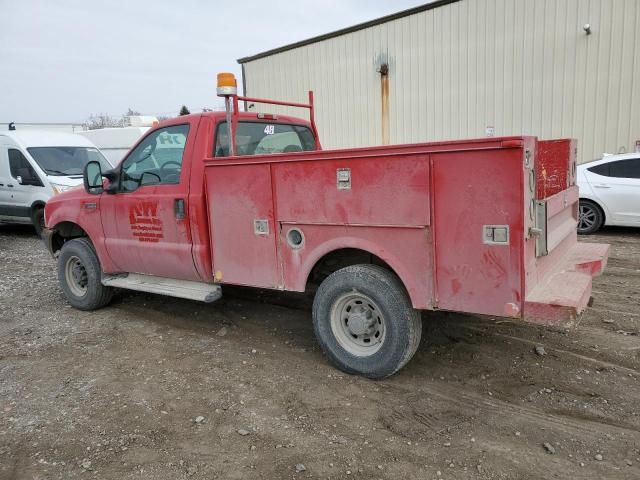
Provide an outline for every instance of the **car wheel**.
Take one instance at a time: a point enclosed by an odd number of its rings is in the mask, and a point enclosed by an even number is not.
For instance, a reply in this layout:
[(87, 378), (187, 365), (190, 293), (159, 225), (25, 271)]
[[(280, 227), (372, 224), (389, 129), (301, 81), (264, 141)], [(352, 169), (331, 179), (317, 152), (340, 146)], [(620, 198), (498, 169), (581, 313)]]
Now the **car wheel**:
[(599, 206), (592, 202), (587, 200), (579, 200), (578, 234), (591, 234), (600, 229), (604, 221), (604, 215)]
[(417, 350), (420, 341), (422, 326), (420, 313), (412, 307), (410, 300), (400, 280), (390, 270), (374, 265), (355, 265), (338, 270), (326, 278), (317, 290), (313, 304), (313, 320), (316, 336), (323, 351), (331, 363), (341, 370), (351, 374), (358, 374), (374, 379), (384, 378), (395, 373), (409, 361)]
[(77, 238), (67, 242), (62, 246), (58, 260), (58, 280), (67, 299), (72, 306), (81, 310), (95, 310), (109, 303), (113, 296), (113, 288), (102, 285), (101, 280), (102, 273), (98, 258), (90, 241), (86, 238)]
[(32, 222), (37, 235), (42, 238), (42, 231), (45, 226), (44, 211), (44, 207), (36, 207), (32, 214)]

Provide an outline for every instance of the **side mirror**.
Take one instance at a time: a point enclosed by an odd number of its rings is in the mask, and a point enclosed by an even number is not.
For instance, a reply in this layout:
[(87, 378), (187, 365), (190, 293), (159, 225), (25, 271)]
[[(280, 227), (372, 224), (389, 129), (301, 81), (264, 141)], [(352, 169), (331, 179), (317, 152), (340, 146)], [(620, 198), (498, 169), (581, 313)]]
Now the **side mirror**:
[(90, 161), (85, 165), (83, 173), (83, 180), (85, 191), (90, 194), (99, 194), (103, 192), (102, 173), (101, 166), (98, 161)]

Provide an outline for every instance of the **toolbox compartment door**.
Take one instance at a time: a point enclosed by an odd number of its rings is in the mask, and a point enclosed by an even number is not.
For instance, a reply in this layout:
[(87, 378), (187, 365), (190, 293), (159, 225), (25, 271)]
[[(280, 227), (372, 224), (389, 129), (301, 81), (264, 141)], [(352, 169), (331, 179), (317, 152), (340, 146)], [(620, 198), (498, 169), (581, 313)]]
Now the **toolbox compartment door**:
[(519, 317), (521, 312), (521, 255), (523, 239), (522, 179), (523, 175), (522, 150), (517, 149), (494, 150), (432, 154), (433, 190), (433, 224), (434, 230), (437, 308), (447, 310), (492, 315)]
[(270, 164), (250, 165), (209, 166), (205, 170), (210, 234), (212, 245), (214, 278), (216, 282), (267, 288), (277, 288), (279, 275), (277, 265), (276, 242), (277, 233), (275, 228)]

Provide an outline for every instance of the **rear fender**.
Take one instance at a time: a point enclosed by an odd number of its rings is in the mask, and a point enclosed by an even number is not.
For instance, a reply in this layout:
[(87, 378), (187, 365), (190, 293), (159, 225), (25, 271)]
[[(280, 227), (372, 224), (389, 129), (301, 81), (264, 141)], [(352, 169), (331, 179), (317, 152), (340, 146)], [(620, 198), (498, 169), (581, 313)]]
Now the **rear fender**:
[[(338, 250), (351, 248), (361, 250), (376, 256), (385, 262), (400, 279), (408, 293), (413, 306), (420, 309), (432, 308), (429, 301), (431, 293), (425, 279), (429, 274), (420, 262), (412, 265), (400, 256), (399, 251), (395, 251), (387, 245), (374, 242), (365, 238), (353, 236), (339, 236), (313, 246), (307, 244), (310, 248), (301, 255), (291, 252), (296, 258), (284, 258), (285, 270), (285, 287), (289, 290), (304, 291), (310, 275), (313, 269), (324, 256)], [(424, 235), (425, 229), (396, 229), (400, 231), (421, 236), (424, 243), (425, 262), (430, 268), (430, 263), (427, 258), (429, 249), (426, 244)], [(390, 235), (386, 235), (392, 244), (394, 238)], [(293, 266), (297, 263), (297, 267), (287, 269), (287, 265)]]

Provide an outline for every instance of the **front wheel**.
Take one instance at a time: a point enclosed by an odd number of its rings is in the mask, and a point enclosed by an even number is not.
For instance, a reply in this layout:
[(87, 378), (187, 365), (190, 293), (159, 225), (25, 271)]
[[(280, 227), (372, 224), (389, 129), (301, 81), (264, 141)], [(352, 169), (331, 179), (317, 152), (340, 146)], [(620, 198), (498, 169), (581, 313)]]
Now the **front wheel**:
[(78, 238), (66, 242), (62, 247), (58, 260), (58, 277), (60, 285), (67, 299), (72, 306), (81, 310), (95, 310), (109, 303), (113, 295), (113, 288), (102, 285), (101, 280), (102, 273), (98, 257), (90, 241), (86, 238)]
[(422, 327), (420, 313), (412, 308), (410, 300), (399, 279), (387, 269), (369, 264), (346, 267), (333, 273), (323, 281), (315, 295), (313, 306), (313, 320), (316, 336), (327, 358), (338, 368), (350, 374), (358, 374), (375, 379), (383, 378), (392, 375), (405, 365), (415, 353), (420, 341)]
[(36, 232), (39, 237), (42, 237), (42, 231), (45, 226), (44, 215), (44, 207), (37, 207), (33, 210), (32, 217), (32, 223)]
[(602, 211), (599, 206), (592, 202), (587, 200), (579, 200), (578, 234), (591, 234), (600, 229), (604, 221), (604, 216)]

